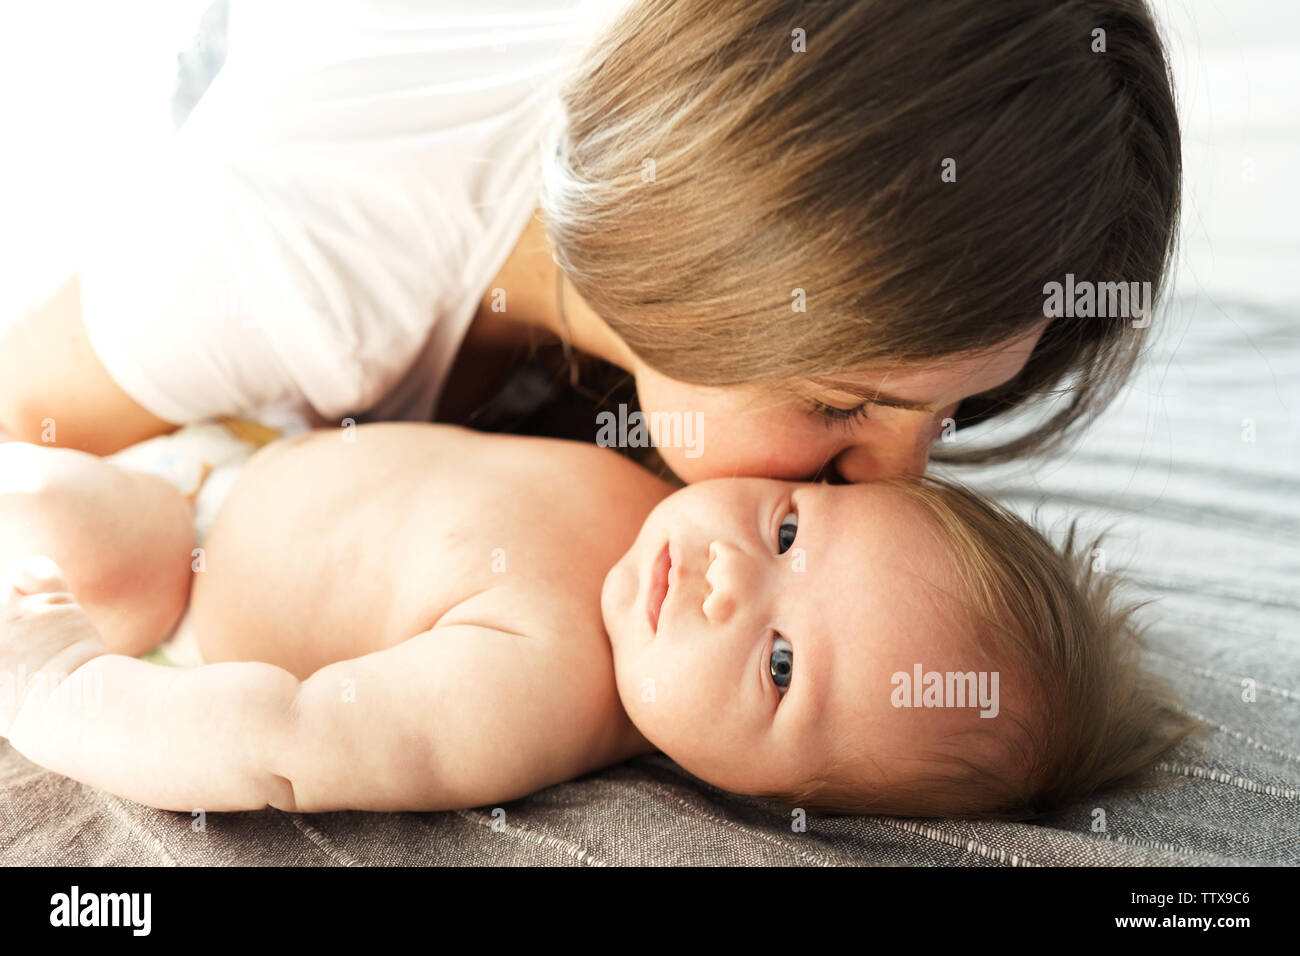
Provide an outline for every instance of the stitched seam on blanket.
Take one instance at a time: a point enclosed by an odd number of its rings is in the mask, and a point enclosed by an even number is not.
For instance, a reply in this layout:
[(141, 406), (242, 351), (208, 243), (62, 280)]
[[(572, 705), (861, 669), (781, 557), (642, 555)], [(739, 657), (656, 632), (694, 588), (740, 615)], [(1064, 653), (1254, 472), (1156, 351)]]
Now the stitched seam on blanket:
[[(1238, 686), (1243, 678), (1194, 665), (1188, 664), (1175, 657), (1144, 649), (1143, 653), (1156, 657), (1178, 668), (1208, 678), (1225, 680)], [(1261, 691), (1292, 700), (1300, 700), (1300, 693), (1283, 688), (1257, 682), (1253, 685), (1257, 691)]]
[(969, 854), (978, 855), (1014, 866), (1041, 867), (1042, 865), (1019, 855), (996, 848), (992, 848), (975, 839), (965, 839), (955, 834), (947, 833), (939, 829), (910, 821), (883, 817), (876, 817), (877, 822), (903, 830), (933, 841), (959, 849)]
[[(1295, 541), (1295, 529), (1289, 520), (1273, 515), (1263, 518), (1254, 511), (1216, 507), (1209, 509), (1204, 502), (1161, 497), (1137, 496), (1123, 497), (1085, 493), (1062, 489), (1052, 492), (1052, 505), (1075, 505), (1115, 511), (1141, 518), (1180, 525), (1195, 524), (1210, 531), (1243, 531), (1267, 541), (1279, 540), (1288, 545)], [(1043, 496), (1043, 489), (1019, 489), (997, 488), (995, 497), (1005, 500), (1036, 501)]]
[[(1300, 605), (1287, 594), (1279, 594), (1272, 590), (1227, 586), (1206, 578), (1170, 577), (1161, 578), (1142, 574), (1132, 567), (1127, 572), (1128, 582), (1137, 587), (1161, 591), (1169, 594), (1192, 595), (1199, 599), (1218, 602), (1231, 601), (1252, 606), (1286, 610), (1300, 610)], [(1287, 586), (1283, 581), (1277, 581), (1278, 588)]]
[(1163, 762), (1155, 765), (1152, 769), (1172, 774), (1204, 779), (1236, 787), (1245, 791), (1274, 796), (1293, 801), (1300, 801), (1300, 792), (1286, 788), (1282, 788), (1215, 770), (1208, 770), (1188, 765)]
[(1201, 606), (1194, 612), (1182, 612), (1179, 608), (1166, 604), (1162, 606), (1157, 629), (1153, 628), (1151, 633), (1161, 641), (1178, 640), (1184, 635), (1179, 632), (1196, 631), (1217, 639), (1227, 635), (1255, 640), (1277, 640), (1277, 629), (1242, 619), (1238, 608), (1212, 610)]
[(344, 866), (362, 866), (361, 861), (337, 847), (321, 832), (307, 823), (298, 814), (286, 814), (296, 828), (306, 836), (310, 841), (335, 862)]
[(1132, 837), (1107, 831), (1098, 832), (1090, 830), (1066, 831), (1077, 838), (1081, 845), (1091, 848), (1096, 840), (1102, 840), (1115, 842), (1148, 848), (1164, 850), (1203, 859), (1208, 852), (1188, 847), (1181, 847), (1175, 844), (1136, 837)]
[(100, 797), (115, 815), (126, 822), (132, 833), (164, 860), (167, 866), (179, 866), (178, 862), (167, 850), (160, 840), (145, 827), (129, 810), (123, 801), (103, 791), (87, 787), (88, 792)]
[[(1055, 506), (1074, 505), (1086, 508), (1113, 510), (1118, 513), (1185, 526), (1192, 523), (1207, 530), (1237, 530), (1251, 533), (1252, 537), (1269, 541), (1280, 540), (1287, 544), (1293, 543), (1294, 530), (1290, 522), (1271, 514), (1261, 518), (1256, 511), (1218, 507), (1209, 510), (1203, 502), (1147, 496), (1096, 495), (1072, 490), (1060, 489), (1051, 492), (1051, 501)], [(1031, 502), (1042, 499), (1042, 488), (1004, 487), (989, 490), (1001, 501), (1017, 500)]]
[[(707, 787), (706, 793), (713, 792), (729, 800), (766, 814), (774, 813), (771, 801), (762, 801), (742, 795), (730, 793), (701, 782), (697, 786)], [(766, 842), (775, 844), (790, 852), (802, 855), (809, 862), (824, 866), (840, 866), (845, 864), (826, 857), (820, 857), (808, 851), (797, 850), (792, 846), (767, 835), (762, 837)], [(694, 804), (688, 804), (698, 815), (713, 822), (720, 823), (754, 838), (765, 831), (749, 829), (743, 825), (734, 824), (724, 818), (713, 817)], [(651, 755), (643, 759), (647, 764), (663, 772), (680, 773), (679, 769), (670, 759), (660, 755)], [(649, 787), (658, 793), (670, 795), (680, 799), (673, 790), (671, 784), (651, 783)], [(632, 786), (639, 792), (647, 789), (647, 782), (637, 775)]]
[[(713, 791), (724, 797), (729, 801), (764, 814), (771, 814), (775, 813), (772, 801), (719, 790), (706, 784)], [(812, 861), (824, 866), (832, 867), (850, 865), (860, 865), (861, 861), (855, 860), (848, 864), (830, 858), (814, 856)], [(832, 835), (823, 830), (818, 835), (812, 832), (812, 823), (817, 819), (816, 815), (809, 815), (809, 833), (818, 838)], [(671, 769), (676, 765), (655, 763), (659, 769)], [(748, 830), (741, 827), (747, 835), (754, 836), (756, 831)], [(828, 820), (834, 817), (825, 816), (820, 819)], [(793, 849), (787, 845), (781, 844), (786, 849)]]
[(681, 797), (671, 789), (658, 784), (653, 784), (648, 788), (643, 783), (637, 785), (637, 790), (643, 792), (648, 789), (675, 802), (680, 808), (684, 808), (701, 818), (747, 836), (780, 848), (808, 862), (821, 866), (837, 866), (833, 861), (787, 843), (762, 830), (755, 830), (713, 814)]
[(606, 863), (593, 857), (589, 851), (561, 838), (545, 835), (521, 825), (512, 825), (486, 814), (457, 809), (456, 814), (476, 825), (500, 833), (509, 833), (524, 842), (529, 842), (551, 849), (559, 849), (577, 861), (587, 866), (606, 867)]
[[(1126, 836), (1122, 834), (1112, 834), (1108, 832), (1091, 834), (1096, 839), (1166, 851), (1201, 859), (1208, 855), (1206, 851), (1192, 849), (1165, 842)], [(1221, 856), (1214, 854), (1218, 859), (1223, 860)], [(1207, 865), (1219, 865), (1214, 862)]]
[[(1258, 473), (1247, 468), (1241, 468), (1186, 459), (1182, 459), (1176, 464), (1181, 477), (1193, 477), (1198, 480), (1212, 480), (1219, 484), (1231, 483), (1236, 487), (1251, 483), (1264, 491), (1276, 491), (1279, 496), (1300, 489), (1300, 485), (1288, 476)], [(1079, 447), (1071, 450), (1070, 459), (1073, 464), (1089, 464), (1130, 469), (1134, 462), (1130, 454)]]
[(1261, 742), (1243, 732), (1234, 730), (1222, 724), (1217, 723), (1210, 717), (1188, 709), (1177, 707), (1178, 711), (1192, 717), (1219, 732), (1236, 739), (1246, 745), (1263, 752), (1278, 756), (1293, 762), (1300, 762), (1300, 755)]

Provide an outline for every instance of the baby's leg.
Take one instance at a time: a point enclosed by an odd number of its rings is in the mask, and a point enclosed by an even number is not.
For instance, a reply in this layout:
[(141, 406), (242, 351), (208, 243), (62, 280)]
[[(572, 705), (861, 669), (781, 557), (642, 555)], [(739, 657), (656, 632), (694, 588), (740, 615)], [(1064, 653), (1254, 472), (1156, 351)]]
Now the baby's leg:
[(47, 555), (62, 567), (70, 588), (101, 633), (110, 652), (136, 656), (155, 646), (170, 634), (188, 602), (194, 534), (191, 505), (175, 487), (162, 478), (125, 469), (97, 457), (73, 450), (13, 442), (0, 444), (0, 569), (31, 553)]

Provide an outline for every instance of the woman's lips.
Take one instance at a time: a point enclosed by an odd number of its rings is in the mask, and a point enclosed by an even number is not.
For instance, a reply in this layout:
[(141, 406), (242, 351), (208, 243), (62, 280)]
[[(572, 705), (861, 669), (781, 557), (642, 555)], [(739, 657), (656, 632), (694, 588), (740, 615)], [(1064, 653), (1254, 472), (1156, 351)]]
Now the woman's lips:
[(667, 541), (651, 567), (650, 572), (647, 602), (648, 617), (652, 632), (656, 633), (660, 613), (668, 591), (671, 562), (668, 543)]

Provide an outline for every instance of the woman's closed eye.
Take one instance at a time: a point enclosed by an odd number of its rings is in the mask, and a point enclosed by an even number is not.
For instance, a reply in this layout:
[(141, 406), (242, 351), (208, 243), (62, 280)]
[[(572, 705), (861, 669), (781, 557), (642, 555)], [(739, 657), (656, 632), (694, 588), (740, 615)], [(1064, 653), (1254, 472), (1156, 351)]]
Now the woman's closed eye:
[(869, 410), (872, 402), (864, 402), (851, 408), (842, 408), (818, 402), (814, 406), (814, 410), (827, 426), (837, 425), (847, 430), (851, 429), (858, 424), (869, 419)]
[(791, 644), (779, 634), (775, 634), (769, 655), (768, 666), (771, 679), (780, 694), (784, 695), (788, 689), (792, 678), (793, 662), (793, 649)]

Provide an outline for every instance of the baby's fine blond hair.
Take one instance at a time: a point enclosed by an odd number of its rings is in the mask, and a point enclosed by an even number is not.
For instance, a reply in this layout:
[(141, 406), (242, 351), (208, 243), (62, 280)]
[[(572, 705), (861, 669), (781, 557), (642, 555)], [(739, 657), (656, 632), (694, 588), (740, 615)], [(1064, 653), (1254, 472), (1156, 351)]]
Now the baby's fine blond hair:
[(1140, 667), (1142, 628), (1134, 619), (1141, 605), (1118, 600), (1122, 579), (1104, 568), (1097, 539), (1082, 543), (1072, 522), (1061, 549), (1054, 547), (1040, 531), (1006, 508), (952, 482), (929, 476), (889, 480), (925, 510), (951, 551), (960, 594), (935, 597), (953, 603), (959, 618), (969, 623), (976, 652), (1013, 681), (1003, 683), (1001, 711), (995, 720), (972, 719), (970, 729), (943, 740), (932, 752), (918, 756), (933, 770), (884, 785), (864, 782), (863, 765), (848, 759), (792, 793), (772, 795), (793, 806), (820, 812), (1024, 820), (1051, 813), (1080, 798), (1117, 785), (1151, 785), (1142, 775), (1161, 755), (1203, 726), (1178, 708), (1169, 687)]

